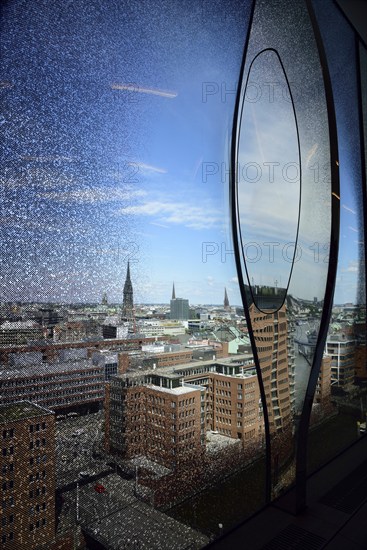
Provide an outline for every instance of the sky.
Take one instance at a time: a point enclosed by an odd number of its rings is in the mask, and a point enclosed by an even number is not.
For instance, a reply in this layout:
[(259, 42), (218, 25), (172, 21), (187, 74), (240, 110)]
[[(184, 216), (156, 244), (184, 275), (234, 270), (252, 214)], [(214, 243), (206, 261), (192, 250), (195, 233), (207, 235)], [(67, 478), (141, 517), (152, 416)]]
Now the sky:
[[(23, 2), (8, 0), (2, 8), (2, 26), (0, 92), (4, 108), (0, 123), (4, 138), (0, 149), (1, 169), (0, 223), (2, 232), (1, 251), (0, 301), (100, 302), (105, 291), (110, 302), (121, 302), (127, 262), (130, 261), (135, 301), (150, 303), (168, 303), (175, 282), (176, 296), (186, 298), (193, 304), (222, 303), (226, 286), (231, 304), (241, 304), (231, 241), (228, 200), (229, 190), (228, 164), (230, 135), (235, 97), (249, 13), (249, 3), (234, 2), (224, 8), (220, 1), (153, 2), (113, 1), (92, 0)], [(343, 301), (352, 301), (356, 256), (349, 245), (343, 249)], [(351, 200), (346, 200), (344, 216), (349, 217), (355, 211)], [(255, 153), (249, 148), (247, 154), (255, 159)]]

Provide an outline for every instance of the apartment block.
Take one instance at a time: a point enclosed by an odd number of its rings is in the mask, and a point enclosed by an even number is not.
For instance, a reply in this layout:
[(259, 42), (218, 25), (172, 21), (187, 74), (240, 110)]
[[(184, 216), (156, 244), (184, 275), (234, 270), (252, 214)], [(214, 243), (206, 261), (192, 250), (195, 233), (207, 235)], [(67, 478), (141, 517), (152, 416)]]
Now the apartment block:
[(323, 405), (328, 405), (330, 401), (331, 389), (331, 365), (332, 361), (330, 356), (325, 355), (322, 360), (314, 399), (314, 403), (317, 403)]
[(253, 331), (257, 345), (258, 354), (268, 411), (270, 431), (274, 433), (288, 429), (291, 424), (294, 399), (294, 352), (289, 337), (285, 303), (276, 313), (259, 311), (253, 303), (250, 308)]
[(22, 401), (0, 406), (0, 435), (2, 443), (2, 449), (0, 457), (2, 477), (1, 488), (1, 499), (2, 505), (0, 510), (1, 540), (3, 549), (26, 550), (40, 547), (49, 543), (54, 539), (55, 529), (55, 422), (54, 413), (38, 405), (26, 401)]
[(112, 379), (108, 387), (105, 400), (106, 414), (105, 447), (108, 451), (117, 453), (124, 458), (132, 458), (138, 456), (144, 456), (157, 463), (172, 469), (197, 457), (203, 450), (205, 433), (204, 428), (204, 416), (202, 402), (204, 389), (188, 384), (181, 385), (180, 377), (175, 375), (171, 376), (152, 374), (144, 376), (135, 376), (121, 375)]
[(232, 357), (231, 362), (220, 361), (208, 362), (211, 369), (206, 369), (203, 363), (202, 373), (196, 364), (196, 368), (185, 372), (185, 380), (191, 383), (196, 383), (206, 388), (205, 397), (205, 423), (206, 431), (210, 430), (234, 439), (242, 439), (245, 449), (249, 444), (256, 445), (262, 444), (264, 436), (263, 412), (256, 370), (253, 363), (252, 356), (246, 354), (242, 359), (235, 361)]
[(330, 336), (326, 343), (326, 355), (331, 356), (331, 385), (333, 386), (345, 388), (353, 384), (355, 376), (355, 353), (356, 343), (354, 339), (348, 339), (345, 334), (341, 333)]

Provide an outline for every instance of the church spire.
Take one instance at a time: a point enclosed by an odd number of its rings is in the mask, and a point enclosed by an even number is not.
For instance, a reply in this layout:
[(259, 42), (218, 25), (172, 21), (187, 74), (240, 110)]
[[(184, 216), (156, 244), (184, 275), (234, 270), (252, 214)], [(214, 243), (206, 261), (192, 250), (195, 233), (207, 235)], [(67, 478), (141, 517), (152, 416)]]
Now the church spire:
[(130, 266), (128, 260), (127, 268), (127, 272), (124, 287), (123, 294), (122, 317), (129, 319), (133, 318), (133, 307), (134, 309), (133, 300), (133, 289), (130, 276)]
[(229, 308), (229, 301), (227, 291), (225, 286), (224, 301), (224, 308)]
[(173, 281), (172, 296), (172, 300), (176, 299), (175, 290), (175, 286)]

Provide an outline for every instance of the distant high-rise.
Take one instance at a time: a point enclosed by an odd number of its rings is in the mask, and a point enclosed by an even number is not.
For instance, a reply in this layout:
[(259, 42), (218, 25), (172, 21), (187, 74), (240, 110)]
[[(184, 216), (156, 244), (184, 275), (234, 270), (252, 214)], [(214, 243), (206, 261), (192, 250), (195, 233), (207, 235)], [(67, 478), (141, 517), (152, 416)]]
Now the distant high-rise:
[(229, 306), (229, 301), (227, 291), (225, 287), (224, 300), (224, 308), (227, 309), (231, 306)]
[(102, 301), (102, 305), (104, 305), (104, 306), (108, 304), (107, 294), (105, 291), (103, 294)]
[(175, 286), (173, 282), (172, 295), (172, 300), (176, 299), (175, 290)]
[(130, 266), (128, 261), (126, 278), (124, 286), (123, 294), (122, 317), (128, 319), (132, 319), (134, 315), (133, 294), (133, 289), (130, 276)]
[(188, 299), (176, 298), (170, 301), (170, 318), (174, 320), (189, 320), (189, 303)]

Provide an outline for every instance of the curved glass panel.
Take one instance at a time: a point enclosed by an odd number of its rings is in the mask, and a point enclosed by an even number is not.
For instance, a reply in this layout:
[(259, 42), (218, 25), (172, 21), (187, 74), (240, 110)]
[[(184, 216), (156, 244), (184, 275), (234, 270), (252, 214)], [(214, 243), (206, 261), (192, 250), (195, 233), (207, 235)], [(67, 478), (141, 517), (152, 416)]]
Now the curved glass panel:
[[(263, 403), (268, 457), (269, 491), (273, 497), (292, 484), (296, 473), (295, 451), (301, 417), (306, 418), (320, 366), (320, 326), (327, 286), (332, 197), (328, 113), (321, 64), (311, 22), (305, 3), (300, 0), (292, 3), (281, 0), (274, 2), (260, 1), (256, 3), (244, 67), (235, 145), (235, 201), (238, 206), (234, 224), (240, 259), (238, 265), (243, 297), (248, 313), (248, 321)], [(265, 185), (272, 190), (262, 197), (260, 182), (249, 191), (249, 183), (244, 190), (240, 163), (251, 162), (252, 155), (254, 162), (285, 169), (285, 165), (299, 162), (299, 171), (288, 172), (295, 182), (279, 181), (277, 186)], [(250, 266), (243, 249), (251, 232), (268, 255), (273, 242), (274, 255), (257, 270), (257, 264)], [(279, 304), (259, 300), (251, 288), (260, 283), (271, 285), (274, 296), (281, 287)], [(261, 91), (262, 108), (247, 104), (255, 90)], [(330, 410), (325, 406), (320, 414), (323, 418)], [(251, 226), (252, 209), (258, 213)], [(281, 186), (285, 184), (286, 194), (281, 195)], [(267, 145), (261, 157), (261, 144)], [(249, 87), (255, 78), (255, 86)], [(269, 104), (263, 99), (265, 93)], [(308, 401), (304, 409), (306, 394)]]
[[(278, 54), (272, 50), (266, 50), (258, 55), (251, 64), (245, 89), (245, 99), (241, 116), (238, 149), (238, 177), (237, 186), (238, 212), (241, 236), (241, 248), (246, 267), (247, 277), (252, 299), (259, 310), (276, 311), (284, 302), (296, 251), (300, 204), (300, 156), (297, 127), (288, 83)], [(264, 81), (269, 83), (268, 87), (262, 87)]]

